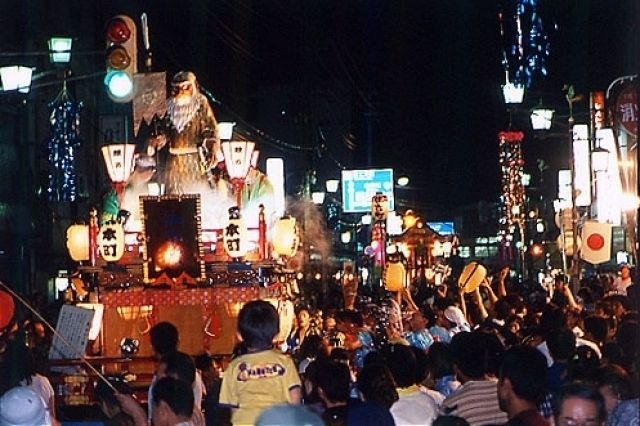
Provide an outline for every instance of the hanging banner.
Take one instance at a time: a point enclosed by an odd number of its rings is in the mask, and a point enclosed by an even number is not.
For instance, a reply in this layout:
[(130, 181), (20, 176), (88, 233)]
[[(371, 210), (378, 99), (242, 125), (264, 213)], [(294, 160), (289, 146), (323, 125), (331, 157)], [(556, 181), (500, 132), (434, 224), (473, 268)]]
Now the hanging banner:
[(583, 243), (581, 249), (581, 258), (586, 261), (593, 264), (598, 264), (608, 262), (611, 258), (611, 250), (612, 228), (611, 224), (592, 221), (585, 221), (582, 231), (582, 239)]
[(575, 194), (575, 200), (576, 206), (581, 207), (590, 206), (592, 202), (591, 197), (591, 175), (590, 156), (591, 154), (589, 136), (589, 129), (587, 124), (575, 124), (572, 129), (573, 137), (573, 152), (574, 172), (575, 180), (574, 184)]
[(633, 137), (637, 137), (638, 115), (638, 104), (636, 84), (632, 83), (627, 83), (617, 96), (615, 102), (614, 114), (616, 123), (618, 124), (620, 128)]
[(134, 135), (137, 136), (142, 120), (149, 125), (155, 116), (162, 119), (165, 115), (167, 110), (166, 97), (166, 72), (156, 72), (154, 73), (139, 73), (134, 76), (135, 82), (134, 87), (136, 87), (136, 94), (133, 100), (133, 123)]

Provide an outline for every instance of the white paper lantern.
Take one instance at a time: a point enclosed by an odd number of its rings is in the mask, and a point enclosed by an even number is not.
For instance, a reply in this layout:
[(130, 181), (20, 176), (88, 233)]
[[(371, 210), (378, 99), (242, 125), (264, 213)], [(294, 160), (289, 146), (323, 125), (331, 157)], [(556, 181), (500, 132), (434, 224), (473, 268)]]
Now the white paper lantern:
[(99, 231), (98, 238), (98, 244), (99, 250), (103, 259), (108, 262), (116, 262), (121, 259), (125, 251), (125, 233), (122, 224), (113, 222), (109, 222), (102, 226)]
[(296, 254), (300, 240), (299, 242), (298, 229), (296, 223), (296, 219), (292, 217), (287, 216), (280, 219), (275, 223), (272, 234), (273, 236), (272, 244), (274, 253), (280, 256), (291, 258)]
[(88, 225), (71, 225), (67, 230), (66, 234), (67, 240), (66, 244), (70, 257), (75, 261), (84, 261), (89, 260), (89, 229)]

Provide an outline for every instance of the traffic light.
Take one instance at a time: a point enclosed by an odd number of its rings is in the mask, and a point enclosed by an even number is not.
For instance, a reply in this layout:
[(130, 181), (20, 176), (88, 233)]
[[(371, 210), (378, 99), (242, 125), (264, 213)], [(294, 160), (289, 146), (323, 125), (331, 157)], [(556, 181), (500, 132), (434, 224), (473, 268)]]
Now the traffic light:
[(132, 100), (134, 93), (134, 75), (137, 71), (137, 37), (136, 26), (134, 22), (130, 17), (123, 15), (117, 15), (110, 20), (106, 28), (106, 75), (104, 81), (109, 97), (115, 102), (122, 103), (128, 102)]

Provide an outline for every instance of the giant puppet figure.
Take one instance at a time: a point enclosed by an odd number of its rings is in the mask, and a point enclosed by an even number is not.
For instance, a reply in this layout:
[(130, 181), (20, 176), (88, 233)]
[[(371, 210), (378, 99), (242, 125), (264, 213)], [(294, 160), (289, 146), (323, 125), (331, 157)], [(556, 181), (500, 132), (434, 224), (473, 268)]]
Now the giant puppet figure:
[(220, 144), (217, 132), (217, 122), (212, 109), (205, 95), (200, 92), (195, 76), (192, 72), (181, 71), (174, 76), (171, 82), (171, 93), (167, 103), (167, 115), (164, 125), (164, 129), (160, 129), (158, 135), (152, 137), (148, 143), (147, 155), (155, 155), (164, 148), (166, 157), (164, 170), (160, 169), (160, 178), (165, 185), (165, 194), (180, 194), (192, 192), (201, 192), (215, 188), (207, 187), (214, 184), (211, 180), (210, 171), (215, 167), (219, 158)]
[[(155, 135), (147, 139), (146, 153), (138, 156), (135, 168), (121, 200), (117, 199), (113, 192), (105, 199), (103, 221), (110, 219), (115, 220), (121, 208), (131, 213), (124, 227), (131, 232), (141, 230), (138, 196), (147, 193), (146, 183), (152, 176), (157, 183), (164, 184), (164, 195), (200, 194), (202, 202), (202, 229), (221, 229), (226, 219), (228, 208), (235, 205), (231, 184), (226, 173), (218, 135), (217, 122), (208, 100), (200, 90), (195, 76), (192, 72), (180, 71), (171, 80), (171, 94), (167, 101), (167, 114), (158, 127)], [(249, 227), (257, 227), (260, 205), (264, 206), (267, 222), (271, 223), (275, 210), (274, 189), (267, 176), (254, 166), (248, 172), (242, 194), (243, 217)]]

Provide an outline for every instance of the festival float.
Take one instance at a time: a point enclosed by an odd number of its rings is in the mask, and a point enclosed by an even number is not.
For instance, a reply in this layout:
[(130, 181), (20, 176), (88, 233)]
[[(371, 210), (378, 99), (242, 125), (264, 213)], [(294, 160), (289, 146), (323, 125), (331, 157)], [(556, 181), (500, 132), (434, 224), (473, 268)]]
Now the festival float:
[[(244, 303), (258, 298), (270, 300), (282, 310), (282, 302), (297, 291), (297, 273), (301, 264), (300, 239), (296, 219), (285, 215), (282, 159), (267, 159), (268, 174), (258, 169), (258, 151), (254, 142), (235, 138), (232, 123), (217, 123), (205, 95), (200, 94), (194, 73), (180, 72), (170, 81), (171, 95), (166, 102), (140, 106), (133, 100), (134, 124), (138, 117), (152, 121), (159, 132), (148, 138), (147, 149), (140, 153), (135, 144), (109, 143), (100, 148), (112, 187), (100, 209), (91, 210), (87, 223), (70, 225), (66, 232), (68, 253), (78, 266), (69, 275), (68, 297), (71, 302), (87, 302), (84, 307), (101, 306), (101, 331), (94, 342), (90, 342), (88, 354), (109, 357), (131, 355), (122, 342), (136, 342), (135, 351), (138, 357), (150, 357), (152, 353), (147, 333), (154, 323), (165, 321), (173, 322), (180, 331), (181, 350), (190, 353), (230, 354), (235, 343), (235, 325), (237, 314)], [(152, 80), (139, 83), (156, 97), (164, 95), (164, 73), (153, 73)], [(187, 98), (189, 103), (180, 104), (180, 98)]]

